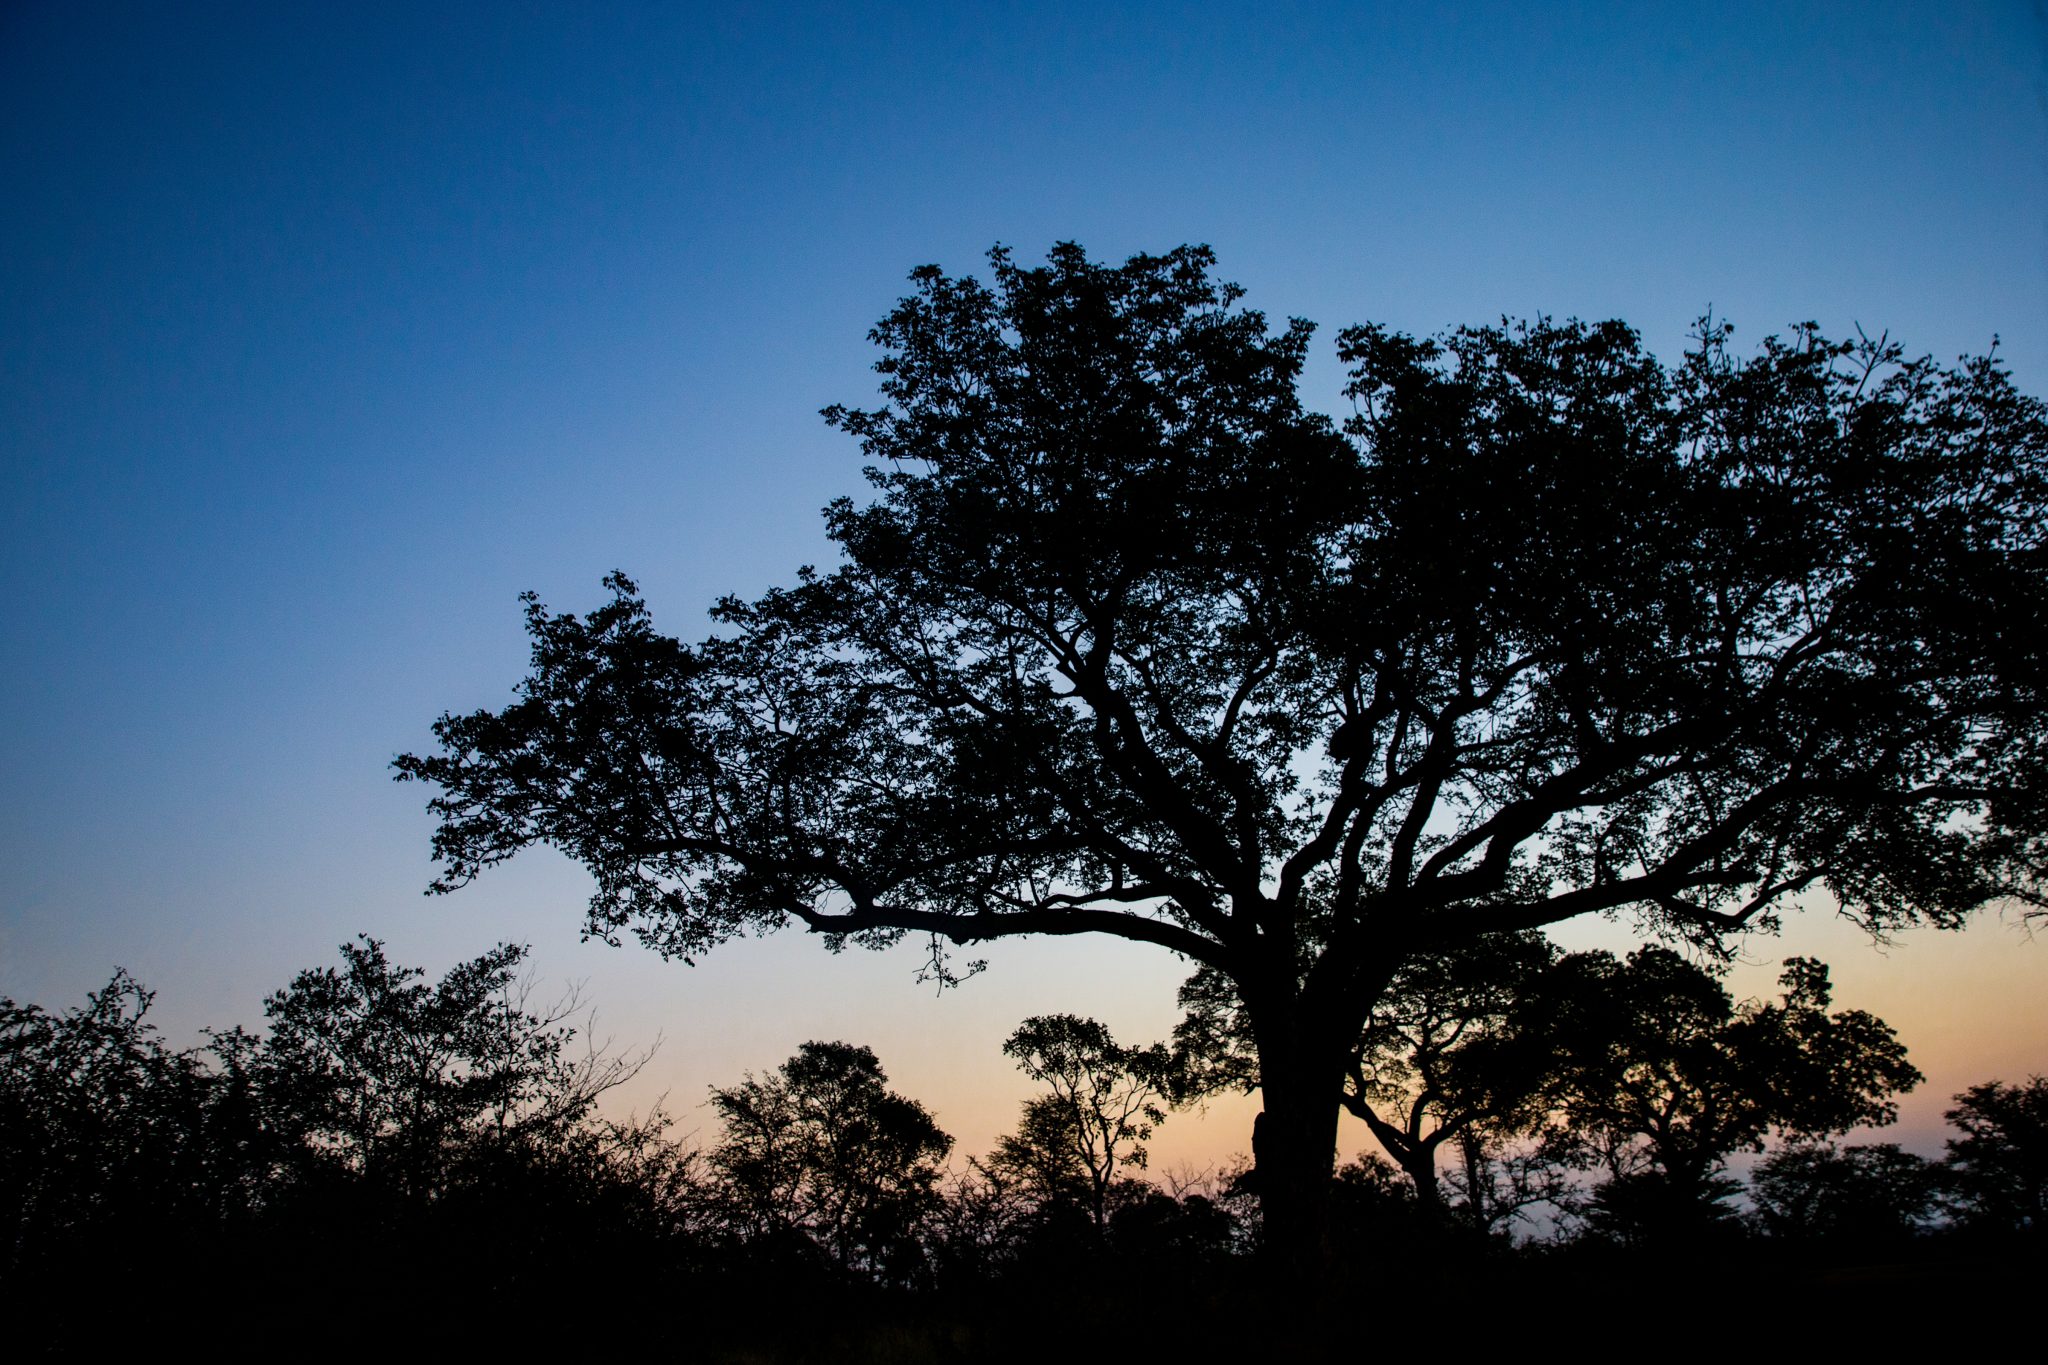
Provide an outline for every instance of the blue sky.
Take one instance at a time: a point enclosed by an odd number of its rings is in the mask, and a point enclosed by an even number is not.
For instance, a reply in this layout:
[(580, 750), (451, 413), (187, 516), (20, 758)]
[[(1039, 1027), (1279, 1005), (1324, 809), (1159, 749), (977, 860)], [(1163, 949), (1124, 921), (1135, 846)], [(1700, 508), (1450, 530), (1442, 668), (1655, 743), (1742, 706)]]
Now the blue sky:
[[(715, 594), (754, 592), (829, 554), (816, 509), (859, 484), (857, 454), (815, 412), (873, 394), (867, 332), (919, 262), (968, 271), (999, 240), (1029, 257), (1066, 238), (1108, 257), (1202, 240), (1269, 314), (1421, 330), (1534, 312), (1627, 319), (1668, 354), (1709, 306), (1749, 340), (1803, 319), (1890, 332), (1917, 353), (2001, 350), (2024, 389), (2048, 393), (2048, 22), (2038, 5), (1592, 5), (210, 6), (15, 4), (0, 19), (0, 876), (0, 992), (61, 1005), (125, 964), (156, 987), (173, 1030), (253, 1017), (260, 996), (358, 930), (386, 936), (399, 958), (441, 967), (504, 936), (530, 942), (550, 978), (584, 978), (621, 1038), (670, 1038), (647, 1083), (683, 1102), (818, 1035), (873, 1042), (903, 1085), (930, 1097), (1002, 1068), (998, 1042), (1023, 1013), (1071, 1007), (1142, 1033), (1168, 1024), (1176, 969), (1143, 953), (1021, 946), (970, 989), (938, 1003), (910, 987), (908, 961), (831, 959), (797, 937), (725, 950), (694, 971), (576, 943), (581, 874), (536, 856), (451, 899), (421, 901), (430, 820), (386, 767), (440, 712), (502, 701), (524, 662), (516, 594), (583, 608), (613, 567), (639, 579), (664, 627), (690, 636)], [(2048, 996), (2043, 951), (2004, 934), (1993, 970)], [(1018, 1085), (956, 1106), (963, 1140), (1005, 1120)], [(1336, 405), (1337, 369), (1324, 350), (1308, 378), (1312, 403)]]

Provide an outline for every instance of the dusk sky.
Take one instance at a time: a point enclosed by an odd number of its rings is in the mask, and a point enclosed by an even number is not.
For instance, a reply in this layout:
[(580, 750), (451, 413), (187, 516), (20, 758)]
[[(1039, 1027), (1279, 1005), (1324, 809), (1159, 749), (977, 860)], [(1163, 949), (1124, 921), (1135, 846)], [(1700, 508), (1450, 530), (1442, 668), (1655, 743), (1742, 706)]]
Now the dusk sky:
[[(518, 593), (587, 610), (613, 568), (633, 576), (667, 632), (701, 636), (714, 596), (756, 593), (832, 556), (817, 510), (862, 488), (859, 451), (816, 412), (874, 397), (868, 332), (922, 262), (971, 273), (999, 241), (1029, 261), (1064, 239), (1107, 259), (1205, 241), (1257, 309), (1322, 325), (1307, 402), (1342, 410), (1330, 335), (1363, 320), (1421, 333), (1512, 314), (1625, 318), (1670, 359), (1704, 311), (1734, 321), (1740, 346), (1810, 318), (1832, 334), (1881, 333), (1945, 361), (1994, 344), (2024, 391), (2048, 395), (2048, 13), (2037, 4), (1119, 5), (842, 6), (6, 4), (0, 30), (0, 994), (63, 1008), (124, 965), (153, 988), (169, 1036), (259, 1018), (262, 997), (360, 931), (436, 972), (503, 939), (530, 943), (546, 983), (580, 982), (621, 1044), (666, 1040), (625, 1103), (667, 1092), (684, 1131), (705, 1127), (704, 1087), (774, 1066), (810, 1037), (859, 1041), (972, 1152), (1010, 1125), (1027, 1086), (999, 1050), (1027, 1013), (1092, 1013), (1132, 1042), (1165, 1035), (1183, 965), (1148, 947), (1076, 941), (998, 946), (989, 973), (942, 997), (914, 984), (915, 952), (830, 956), (800, 933), (722, 947), (694, 968), (578, 940), (586, 877), (555, 854), (532, 853), (455, 896), (429, 900), (427, 791), (391, 782), (392, 756), (429, 747), (436, 715), (505, 702), (526, 661)], [(1900, 1140), (1937, 1152), (1945, 1098), (1968, 1083), (2048, 1071), (2048, 947), (1992, 913), (1963, 935), (1911, 934), (1882, 952), (1817, 909), (1749, 948), (1737, 991), (1767, 993), (1782, 955), (1813, 951), (1834, 963), (1839, 1002), (1883, 1014), (1931, 1078), (1907, 1103)], [(1206, 1164), (1248, 1147), (1248, 1105), (1173, 1118), (1158, 1159)], [(1627, 926), (1593, 926), (1561, 939), (1625, 947)]]

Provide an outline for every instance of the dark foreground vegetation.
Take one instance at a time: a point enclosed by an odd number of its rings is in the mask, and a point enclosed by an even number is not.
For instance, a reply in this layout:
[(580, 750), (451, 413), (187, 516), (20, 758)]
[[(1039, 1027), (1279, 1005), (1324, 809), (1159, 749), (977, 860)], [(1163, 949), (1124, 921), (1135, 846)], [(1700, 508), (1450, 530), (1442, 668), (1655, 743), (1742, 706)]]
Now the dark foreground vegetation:
[[(860, 1045), (823, 1041), (712, 1096), (721, 1132), (703, 1149), (675, 1142), (662, 1115), (619, 1121), (596, 1103), (634, 1064), (578, 1048), (572, 1010), (531, 1007), (514, 987), (519, 950), (502, 947), (431, 984), (366, 941), (272, 997), (267, 1030), (168, 1051), (145, 1026), (146, 993), (124, 977), (72, 1014), (8, 1007), (6, 1278), (18, 1321), (68, 1346), (108, 1346), (106, 1313), (303, 1352), (387, 1355), (434, 1331), (465, 1351), (618, 1346), (773, 1359), (1277, 1355), (1425, 1340), (1440, 1354), (1527, 1339), (1585, 1352), (1632, 1317), (1669, 1339), (1773, 1316), (1877, 1324), (1948, 1275), (1993, 1294), (2039, 1276), (2045, 1082), (1982, 1085), (1957, 1097), (1948, 1159), (1834, 1142), (1889, 1118), (1919, 1076), (1882, 1020), (1835, 1004), (1821, 963), (1790, 959), (1774, 1000), (1735, 1001), (1712, 970), (1742, 934), (1820, 897), (1873, 932), (1959, 924), (1992, 904), (2048, 915), (2048, 410), (1988, 355), (1941, 366), (1882, 337), (1835, 343), (1807, 324), (1744, 355), (1712, 318), (1670, 364), (1624, 324), (1534, 319), (1417, 338), (1367, 324), (1337, 334), (1351, 416), (1335, 421), (1301, 402), (1312, 325), (1270, 329), (1198, 246), (1107, 265), (1064, 243), (1036, 269), (993, 251), (986, 282), (926, 267), (877, 327), (879, 407), (825, 410), (860, 445), (875, 496), (825, 509), (839, 561), (753, 600), (721, 598), (702, 642), (666, 635), (623, 573), (593, 611), (558, 613), (527, 597), (532, 664), (505, 707), (444, 716), (396, 774), (429, 784), (440, 892), (541, 845), (591, 873), (588, 933), (691, 960), (733, 937), (798, 924), (837, 948), (920, 941), (941, 984), (974, 974), (973, 946), (1008, 937), (1098, 935), (1154, 945), (1192, 968), (1174, 1044), (1133, 1047), (1069, 1015), (1024, 1020), (1005, 1050), (1042, 1089), (994, 1151), (970, 1160)], [(1260, 1094), (1247, 1170), (1150, 1179), (1143, 1145), (1174, 1104), (1228, 1086)], [(1656, 943), (1630, 955), (1558, 954), (1541, 931), (1586, 916), (1622, 917)], [(1335, 1166), (1343, 1113), (1362, 1120), (1390, 1161)]]
[[(522, 949), (503, 945), (431, 982), (365, 939), (270, 997), (263, 1031), (224, 1030), (191, 1050), (169, 1048), (149, 1022), (150, 994), (125, 974), (64, 1012), (0, 1001), (0, 1286), (12, 1341), (69, 1355), (130, 1341), (381, 1357), (448, 1348), (511, 1354), (638, 1345), (709, 1359), (1023, 1359), (1091, 1345), (1204, 1354), (1427, 1337), (1476, 1300), (1507, 1322), (1596, 1307), (1608, 1323), (1656, 1319), (1699, 1283), (1730, 1282), (1750, 1314), (1875, 1323), (1900, 1294), (1998, 1295), (2038, 1281), (2048, 1212), (2048, 1080), (1981, 1084), (1955, 1097), (1947, 1158), (1935, 1163), (1888, 1144), (1837, 1146), (1826, 1135), (1888, 1115), (1887, 1097), (1916, 1078), (1882, 1021), (1853, 1010), (1829, 1014), (1825, 968), (1795, 958), (1779, 1002), (1732, 1002), (1712, 974), (1666, 953), (1556, 955), (1521, 943), (1485, 960), (1494, 985), (1474, 994), (1477, 965), (1441, 962), (1404, 983), (1356, 1049), (1347, 1099), (1402, 1165), (1366, 1159), (1336, 1172), (1327, 1271), (1320, 1285), (1272, 1282), (1252, 1171), (1149, 1172), (1144, 1144), (1175, 1102), (1213, 1088), (1232, 1060), (1199, 984), (1177, 1047), (1127, 1047), (1091, 1020), (1049, 1015), (1023, 1022), (1005, 1051), (1042, 1089), (993, 1152), (964, 1160), (924, 1106), (893, 1091), (874, 1053), (849, 1042), (810, 1042), (778, 1067), (711, 1093), (719, 1131), (705, 1146), (678, 1141), (663, 1113), (620, 1120), (597, 1104), (644, 1059), (589, 1048), (574, 999), (543, 1006), (519, 974)], [(1534, 1037), (1532, 1011), (1557, 1019), (1559, 985), (1583, 993), (1599, 979), (1600, 1037), (1637, 1043), (1576, 1051), (1569, 1020)], [(1726, 1158), (1770, 1136), (1769, 1153), (1738, 1181)], [(1451, 1159), (1416, 1162), (1417, 1140)]]

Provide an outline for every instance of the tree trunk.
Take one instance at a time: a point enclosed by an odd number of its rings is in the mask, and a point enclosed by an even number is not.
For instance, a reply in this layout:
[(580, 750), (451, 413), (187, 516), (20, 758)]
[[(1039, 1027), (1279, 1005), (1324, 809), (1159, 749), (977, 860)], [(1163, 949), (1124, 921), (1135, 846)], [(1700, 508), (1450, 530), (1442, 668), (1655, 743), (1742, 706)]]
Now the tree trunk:
[(1491, 1176), (1483, 1144), (1474, 1130), (1468, 1128), (1460, 1134), (1459, 1145), (1465, 1173), (1467, 1212), (1475, 1231), (1483, 1235), (1491, 1230), (1490, 1196)]
[(1426, 1221), (1434, 1224), (1447, 1216), (1436, 1168), (1436, 1154), (1442, 1133), (1420, 1138), (1411, 1130), (1398, 1129), (1379, 1116), (1360, 1095), (1348, 1094), (1343, 1104), (1367, 1125), (1385, 1154), (1392, 1158), (1410, 1181), (1419, 1208), (1424, 1212)]
[(1282, 1050), (1261, 1048), (1261, 1086), (1264, 1108), (1255, 1120), (1252, 1141), (1256, 1180), (1264, 1226), (1264, 1244), (1269, 1270), (1297, 1289), (1312, 1289), (1321, 1284), (1331, 1255), (1328, 1220), (1342, 1079), (1341, 1057), (1316, 1066), (1313, 1057), (1274, 1055)]
[(1444, 1221), (1447, 1216), (1436, 1167), (1436, 1143), (1417, 1143), (1400, 1162), (1414, 1189), (1417, 1205), (1429, 1227)]

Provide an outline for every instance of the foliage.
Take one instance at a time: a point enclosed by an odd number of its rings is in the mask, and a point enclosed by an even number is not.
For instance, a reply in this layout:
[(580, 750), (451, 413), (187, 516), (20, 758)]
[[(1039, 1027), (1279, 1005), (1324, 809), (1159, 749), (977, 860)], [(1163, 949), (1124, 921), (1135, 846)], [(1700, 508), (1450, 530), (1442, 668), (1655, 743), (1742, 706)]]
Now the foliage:
[(1174, 1278), (1197, 1266), (1227, 1261), (1237, 1251), (1242, 1237), (1232, 1208), (1201, 1193), (1186, 1193), (1176, 1197), (1154, 1185), (1133, 1181), (1128, 1196), (1117, 1203), (1108, 1222), (1109, 1250), (1118, 1261), (1141, 1269), (1153, 1283), (1169, 1288)]
[(1088, 1211), (1098, 1230), (1108, 1227), (1112, 1190), (1120, 1170), (1142, 1170), (1149, 1162), (1145, 1143), (1166, 1116), (1162, 1103), (1170, 1086), (1170, 1055), (1161, 1044), (1142, 1048), (1119, 1045), (1106, 1027), (1092, 1019), (1062, 1014), (1028, 1018), (1012, 1033), (1003, 1048), (1025, 1074), (1049, 1087), (1049, 1093), (1026, 1101), (1018, 1131), (1001, 1140), (989, 1164), (1026, 1179), (1045, 1201), (1070, 1200)]
[(1429, 1234), (1432, 1230), (1418, 1210), (1417, 1190), (1404, 1174), (1379, 1156), (1365, 1155), (1337, 1167), (1334, 1178), (1337, 1230), (1343, 1245), (1363, 1249), (1388, 1240), (1400, 1241)]
[(1533, 1209), (1565, 1210), (1575, 1197), (1572, 1144), (1568, 1136), (1550, 1128), (1531, 1134), (1501, 1134), (1496, 1128), (1473, 1125), (1459, 1133), (1453, 1162), (1442, 1173), (1449, 1195), (1448, 1204), (1466, 1226), (1481, 1235), (1514, 1239), (1518, 1228), (1534, 1221)]
[(1417, 1180), (1417, 1191), (1427, 1204), (1435, 1201), (1433, 1174), (1437, 1149), (1448, 1140), (1482, 1142), (1487, 1135), (1519, 1132), (1541, 1117), (1540, 1093), (1547, 1069), (1549, 1043), (1524, 1009), (1531, 990), (1556, 957), (1556, 949), (1538, 933), (1525, 931), (1481, 937), (1457, 948), (1417, 953), (1402, 963), (1369, 1016), (1352, 1057), (1345, 1094), (1346, 1108), (1365, 1121), (1396, 1161)]
[[(1770, 1132), (1811, 1138), (1893, 1118), (1892, 1096), (1920, 1079), (1887, 1025), (1863, 1011), (1828, 1012), (1831, 993), (1826, 966), (1806, 958), (1786, 961), (1781, 1002), (1736, 1004), (1710, 972), (1666, 948), (1645, 948), (1624, 961), (1602, 952), (1561, 956), (1540, 935), (1522, 932), (1412, 956), (1392, 978), (1355, 1046), (1342, 1099), (1412, 1182), (1420, 1208), (1488, 1233), (1504, 1231), (1537, 1204), (1577, 1210), (1596, 1228), (1635, 1241), (1686, 1226), (1734, 1225), (1731, 1200), (1742, 1188), (1719, 1169), (1732, 1151), (1759, 1150)], [(1241, 1008), (1216, 973), (1202, 971), (1182, 989), (1187, 1015), (1175, 1035), (1197, 1087), (1258, 1084)], [(1590, 1195), (1573, 1189), (1568, 1169), (1601, 1166), (1608, 1183)]]
[(517, 974), (527, 949), (503, 943), (429, 984), (422, 969), (393, 965), (378, 940), (366, 937), (341, 947), (342, 965), (303, 971), (264, 1004), (269, 1029), (250, 1057), (260, 1071), (273, 1113), (315, 1159), (417, 1203), (444, 1193), (459, 1166), (509, 1154), (550, 1151), (588, 1125), (599, 1095), (630, 1078), (646, 1060), (575, 1049), (578, 1001), (572, 996), (536, 1013)]
[(1651, 1163), (1614, 1171), (1589, 1191), (1568, 1195), (1562, 1205), (1565, 1215), (1598, 1238), (1634, 1246), (1694, 1250), (1739, 1238), (1744, 1230), (1735, 1202), (1744, 1189), (1741, 1182), (1717, 1166), (1675, 1172)]
[(146, 1018), (154, 996), (122, 970), (84, 1004), (59, 1014), (0, 998), (0, 1229), (0, 1279), (26, 1266), (100, 1247), (123, 1257), (136, 1245), (206, 1231), (224, 1215), (221, 1203), (240, 1182), (217, 1162), (208, 1120), (214, 1090), (198, 1057), (166, 1048)]
[(1657, 1226), (1701, 1226), (1728, 1216), (1724, 1203), (1738, 1188), (1720, 1173), (1724, 1157), (1739, 1150), (1760, 1150), (1767, 1134), (1814, 1139), (1895, 1118), (1893, 1097), (1921, 1080), (1889, 1026), (1865, 1011), (1827, 1012), (1832, 997), (1825, 965), (1811, 959), (1789, 958), (1781, 976), (1782, 1002), (1735, 1004), (1710, 971), (1688, 963), (1670, 949), (1646, 946), (1622, 961), (1605, 952), (1567, 955), (1547, 977), (1541, 1008), (1550, 1018), (1561, 1064), (1551, 1094), (1573, 1139), (1608, 1172), (1613, 1188), (1595, 1195), (1594, 1222), (1634, 1238), (1652, 1235)]
[(712, 1093), (712, 1103), (724, 1126), (723, 1138), (708, 1154), (709, 1164), (722, 1181), (732, 1223), (746, 1238), (800, 1253), (814, 1247), (841, 1268), (901, 1282), (922, 1273), (919, 1236), (938, 1205), (941, 1165), (953, 1143), (920, 1104), (886, 1089), (886, 1076), (872, 1050), (844, 1042), (807, 1042), (774, 1072)]
[[(1412, 1181), (1421, 1206), (1432, 1214), (1443, 1210), (1439, 1155), (1447, 1145), (1465, 1159), (1459, 1209), (1482, 1228), (1492, 1227), (1535, 1198), (1527, 1154), (1503, 1166), (1498, 1146), (1543, 1118), (1542, 1094), (1553, 1064), (1543, 1019), (1530, 1017), (1529, 1000), (1558, 952), (1540, 933), (1523, 931), (1487, 935), (1463, 944), (1420, 951), (1402, 961), (1373, 1005), (1346, 1064), (1341, 1103), (1368, 1126), (1382, 1148)], [(1186, 1012), (1174, 1035), (1191, 1091), (1257, 1087), (1260, 1075), (1245, 1011), (1225, 978), (1204, 968), (1183, 985), (1180, 998)]]
[(287, 1320), (320, 1296), (378, 1300), (387, 1314), (433, 1313), (432, 1298), (498, 1303), (553, 1281), (596, 1239), (656, 1266), (681, 1264), (700, 1179), (689, 1155), (664, 1137), (666, 1118), (600, 1119), (592, 1104), (640, 1061), (575, 1047), (574, 1000), (534, 1013), (514, 973), (524, 950), (502, 945), (430, 984), (367, 939), (343, 949), (343, 966), (303, 972), (269, 1001), (270, 1030), (216, 1032), (204, 1048), (169, 1050), (146, 1018), (152, 995), (122, 972), (83, 1006), (60, 1014), (0, 1001), (0, 1202), (7, 1237), (0, 1286), (24, 1332), (80, 1322), (79, 1303), (116, 1296), (142, 1314), (166, 1314), (231, 1284), (254, 1324), (273, 1314)]
[(997, 1280), (1014, 1269), (1025, 1246), (1039, 1229), (1046, 1198), (1029, 1175), (971, 1157), (963, 1169), (949, 1171), (941, 1180), (937, 1205), (925, 1228), (925, 1247), (938, 1285), (981, 1284)]
[[(1016, 1304), (1060, 1301), (1061, 1315), (1026, 1325), (1046, 1340), (1124, 1341), (1133, 1304), (1190, 1295), (1254, 1313), (1261, 1298), (1241, 1259), (1268, 1237), (1254, 1171), (1169, 1172), (1155, 1183), (1119, 1160), (1100, 1223), (1079, 1193), (995, 1159), (943, 1171), (950, 1142), (920, 1105), (892, 1092), (871, 1050), (843, 1043), (810, 1043), (771, 1074), (712, 1092), (725, 1131), (703, 1156), (668, 1139), (664, 1119), (612, 1122), (591, 1109), (591, 1089), (623, 1063), (595, 1060), (555, 1010), (529, 1011), (503, 946), (433, 981), (364, 940), (272, 997), (270, 1033), (221, 1032), (203, 1049), (172, 1051), (148, 1023), (150, 994), (124, 974), (63, 1014), (0, 1001), (0, 1179), (9, 1236), (0, 1287), (15, 1339), (33, 1346), (110, 1294), (160, 1324), (186, 1323), (214, 1339), (230, 1325), (190, 1309), (230, 1284), (241, 1331), (263, 1340), (335, 1302), (374, 1306), (381, 1319), (474, 1334), (478, 1313), (517, 1314), (537, 1333), (583, 1331), (583, 1318), (533, 1316), (600, 1248), (734, 1351), (786, 1338), (796, 1356), (900, 1317), (930, 1342), (964, 1343), (961, 1312), (1002, 1326), (983, 1346), (1016, 1347)], [(1624, 962), (1602, 954), (1560, 958), (1522, 987), (1516, 1007), (1555, 1020), (1552, 1081), (1540, 1088), (1613, 1170), (1575, 1209), (1599, 1236), (1547, 1256), (1517, 1255), (1506, 1238), (1451, 1237), (1398, 1168), (1372, 1158), (1338, 1168), (1327, 1191), (1336, 1265), (1421, 1311), (1470, 1303), (1475, 1287), (1540, 1292), (1549, 1268), (1625, 1267), (1602, 1241), (1655, 1245), (1632, 1282), (1655, 1290), (1692, 1249), (1742, 1235), (1727, 1171), (1697, 1156), (1740, 1132), (1794, 1135), (1755, 1168), (1755, 1227), (1821, 1267), (1880, 1249), (1906, 1263), (1976, 1248), (1969, 1238), (1924, 1237), (1937, 1187), (1956, 1217), (2003, 1235), (2038, 1229), (2043, 1080), (1978, 1086), (1958, 1096), (1946, 1170), (1885, 1144), (1835, 1148), (1810, 1135), (1884, 1116), (1904, 1059), (1882, 1023), (1832, 1005), (1818, 964), (1788, 962), (1781, 1001), (1733, 1003), (1710, 973), (1647, 949)], [(1032, 1104), (1123, 1095), (1163, 1064), (1163, 1048), (1125, 1048), (1092, 1021), (1047, 1015), (1020, 1026), (1009, 1050), (1050, 1088)], [(1492, 1187), (1470, 1225), (1496, 1231), (1554, 1163), (1525, 1141), (1486, 1149), (1487, 1166), (1453, 1163), (1445, 1178), (1456, 1195), (1477, 1169)], [(1641, 1027), (1575, 1020), (1565, 1005), (1595, 986)], [(1627, 1091), (1603, 1109), (1582, 1102), (1599, 1076)], [(1625, 1116), (1655, 1112), (1669, 1131), (1629, 1131)], [(1189, 1351), (1214, 1343), (1193, 1320), (1180, 1323)], [(1143, 1137), (1130, 1130), (1109, 1145), (1120, 1159)], [(1607, 1049), (1595, 1065), (1575, 1049), (1589, 1037)], [(1428, 1252), (1385, 1258), (1389, 1243)]]
[(1992, 1081), (1973, 1086), (1954, 1097), (1954, 1106), (1944, 1115), (1961, 1133), (1946, 1143), (1955, 1208), (1964, 1221), (1983, 1228), (2029, 1233), (2038, 1238), (2048, 1233), (2048, 1078), (2034, 1076), (2018, 1086)]
[(1751, 1191), (1757, 1222), (1769, 1236), (1802, 1241), (1838, 1243), (1864, 1251), (1903, 1241), (1931, 1225), (1934, 1212), (1938, 1170), (1933, 1164), (1890, 1143), (1839, 1147), (1826, 1143), (1808, 1142), (1784, 1145), (1759, 1163), (1752, 1174)]

